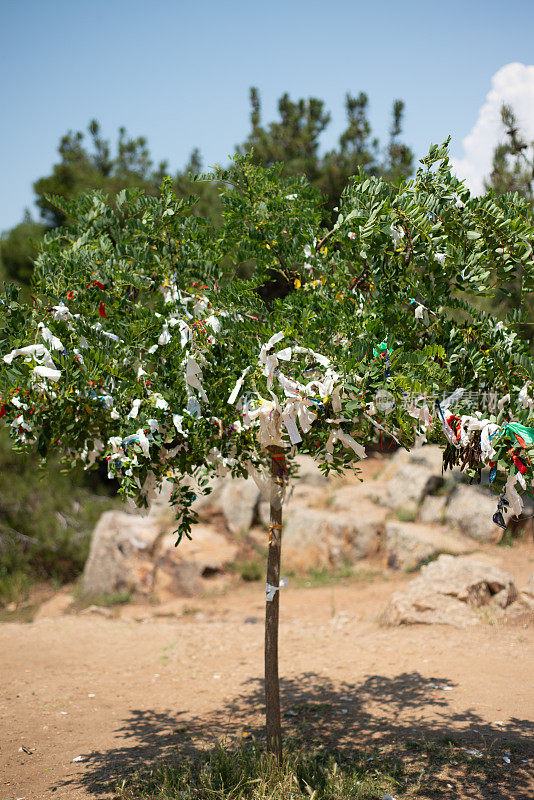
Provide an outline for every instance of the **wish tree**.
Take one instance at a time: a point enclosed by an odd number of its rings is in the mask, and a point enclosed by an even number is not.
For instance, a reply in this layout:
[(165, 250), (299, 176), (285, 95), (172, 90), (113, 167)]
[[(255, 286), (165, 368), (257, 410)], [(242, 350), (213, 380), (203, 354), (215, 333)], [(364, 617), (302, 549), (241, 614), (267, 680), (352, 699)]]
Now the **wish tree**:
[(220, 184), (225, 221), (218, 229), (196, 214), (193, 203), (176, 199), (168, 182), (157, 197), (124, 190), (114, 199), (93, 192), (70, 204), (51, 197), (70, 223), (46, 235), (37, 263), (31, 300), (21, 303), (14, 286), (5, 287), (0, 332), (0, 413), (17, 447), (35, 449), (43, 459), (59, 451), (67, 467), (83, 463), (87, 470), (106, 458), (109, 475), (118, 478), (122, 494), (146, 506), (165, 479), (172, 481), (178, 540), (192, 531), (195, 495), (207, 488), (210, 475), (252, 476), (271, 501), (266, 597), (266, 696), (268, 749), (281, 758), (277, 643), (284, 486), (295, 470), (295, 453), (311, 454), (324, 472), (357, 469), (367, 447), (383, 439), (409, 449), (430, 441), (443, 447), (445, 467), (459, 464), (473, 481), (485, 480), (496, 494), (495, 521), (502, 526), (522, 509), (521, 494), (532, 487), (534, 446), (534, 365), (527, 346), (514, 331), (521, 321), (521, 308), (504, 319), (481, 310), (480, 297), (488, 307), (494, 292), (514, 282), (524, 295), (531, 291), (534, 273), (532, 216), (518, 195), (471, 197), (463, 184), (451, 174), (446, 146), (432, 148), (414, 178), (395, 187), (379, 179), (357, 174), (342, 193), (332, 227), (325, 227), (322, 199), (304, 179), (281, 180), (278, 168), (260, 169), (243, 156), (211, 176)]

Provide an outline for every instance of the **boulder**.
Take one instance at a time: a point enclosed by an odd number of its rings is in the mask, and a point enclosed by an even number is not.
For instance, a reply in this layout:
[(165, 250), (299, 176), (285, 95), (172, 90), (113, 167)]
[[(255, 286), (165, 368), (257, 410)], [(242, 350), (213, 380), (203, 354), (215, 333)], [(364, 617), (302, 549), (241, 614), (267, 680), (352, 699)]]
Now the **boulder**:
[(441, 474), (441, 464), (442, 458), (440, 449), (430, 445), (418, 448), (412, 451), (398, 450), (392, 458), (380, 477), (383, 482), (382, 487), (379, 483), (374, 489), (374, 499), (381, 504), (408, 517), (415, 518), (420, 504), (426, 496), (430, 494), (443, 485), (444, 480)]
[[(300, 509), (313, 509), (318, 508), (325, 509), (329, 504), (329, 493), (328, 486), (314, 485), (304, 483), (298, 480), (287, 487), (283, 510), (284, 517)], [(258, 521), (265, 527), (269, 527), (270, 517), (270, 503), (262, 496), (259, 501), (257, 512)]]
[(480, 620), (480, 609), (486, 609), (493, 615), (502, 616), (503, 610), (517, 599), (518, 594), (511, 575), (493, 566), (476, 562), (467, 557), (457, 557), (449, 555), (441, 555), (437, 560), (423, 567), (419, 576), (410, 583), (406, 590), (394, 593), (384, 613), (385, 624), (396, 625), (422, 623), (428, 624), (439, 623), (462, 627), (474, 624)]
[(226, 481), (222, 490), (220, 498), (220, 504), (228, 529), (235, 534), (247, 533), (256, 518), (260, 494), (259, 490), (252, 478), (239, 478)]
[(176, 547), (177, 535), (166, 533), (159, 542), (155, 559), (155, 568), (153, 586), (153, 592), (160, 601), (172, 597), (187, 597), (192, 596), (206, 589), (208, 580), (221, 574), (226, 567), (236, 558), (238, 548), (236, 544), (214, 530), (213, 526), (198, 524), (191, 529), (192, 540), (185, 538)]
[(400, 467), (395, 474), (376, 495), (377, 502), (407, 517), (414, 518), (417, 514), (419, 505), (425, 497), (444, 483), (442, 478), (429, 473), (426, 467), (408, 463)]
[(459, 535), (445, 531), (440, 527), (415, 523), (405, 523), (394, 520), (386, 522), (384, 538), (387, 566), (394, 569), (401, 569), (407, 571), (414, 570), (429, 560), (442, 553), (457, 554), (463, 554), (472, 550), (472, 542)]
[(508, 522), (508, 529), (513, 537), (520, 535), (525, 536), (534, 540), (534, 499), (525, 493), (522, 497), (523, 503), (523, 509), (520, 515), (516, 517), (509, 517)]
[(377, 491), (377, 486), (374, 481), (364, 482), (345, 485), (337, 489), (330, 497), (329, 507), (333, 510), (357, 511), (362, 503), (364, 504), (374, 497)]
[(534, 599), (534, 572), (530, 577), (528, 582), (527, 583), (522, 589), (523, 593), (528, 595)]
[(442, 452), (441, 448), (435, 445), (423, 445), (407, 452), (403, 447), (396, 451), (386, 465), (380, 477), (384, 480), (388, 480), (396, 475), (399, 469), (407, 464), (424, 468), (429, 475), (441, 476), (442, 470)]
[(328, 478), (323, 474), (317, 465), (316, 461), (311, 456), (305, 455), (296, 455), (295, 460), (299, 467), (298, 472), (297, 482), (314, 486), (326, 486), (328, 482)]
[(162, 530), (162, 521), (158, 513), (152, 515), (129, 514), (119, 511), (108, 511), (102, 515), (95, 528), (92, 538), (90, 552), (83, 574), (83, 594), (108, 594), (129, 591), (144, 595), (150, 595), (152, 591), (154, 567), (153, 562), (153, 549)]
[(498, 541), (502, 535), (502, 530), (494, 524), (492, 519), (497, 507), (496, 497), (481, 488), (470, 485), (460, 484), (451, 496), (445, 510), (445, 522), (449, 525), (458, 529), (468, 536), (480, 542)]
[(376, 552), (379, 544), (379, 534), (382, 528), (386, 514), (385, 510), (368, 503), (359, 506), (357, 514), (347, 511), (336, 511), (308, 508), (298, 508), (288, 511), (283, 536), (283, 555), (284, 569), (303, 572), (316, 568), (338, 567), (346, 563), (352, 564)]
[(523, 603), (529, 608), (534, 611), (534, 572), (530, 577), (526, 585), (522, 587), (520, 596)]
[(112, 511), (103, 514), (94, 531), (90, 553), (83, 575), (83, 590), (86, 595), (104, 595), (127, 591), (141, 597), (164, 596), (189, 596), (206, 589), (206, 580), (221, 573), (225, 566), (237, 556), (237, 545), (229, 541), (211, 526), (199, 524), (192, 527), (192, 540), (185, 539), (176, 547), (177, 536), (172, 532), (175, 526), (173, 518), (162, 512), (162, 508), (155, 504), (148, 515), (144, 516)]
[(427, 495), (424, 499), (418, 513), (418, 521), (424, 524), (442, 524), (444, 520), (447, 497), (445, 496), (433, 495)]
[(208, 479), (208, 486), (212, 491), (208, 494), (204, 493), (206, 489), (203, 489), (203, 493), (198, 492), (197, 497), (193, 503), (192, 508), (197, 514), (200, 522), (207, 522), (211, 520), (216, 516), (220, 515), (222, 511), (221, 502), (223, 491), (226, 485), (231, 479), (213, 477)]

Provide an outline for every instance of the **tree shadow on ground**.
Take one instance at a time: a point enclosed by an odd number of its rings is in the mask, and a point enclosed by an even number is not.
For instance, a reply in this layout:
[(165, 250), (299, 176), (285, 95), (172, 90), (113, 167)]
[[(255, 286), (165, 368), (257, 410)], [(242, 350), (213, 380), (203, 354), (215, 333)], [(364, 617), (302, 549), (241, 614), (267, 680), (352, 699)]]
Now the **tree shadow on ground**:
[[(281, 680), (281, 697), (285, 739), (296, 746), (332, 752), (342, 760), (358, 757), (378, 763), (384, 754), (425, 772), (424, 791), (418, 792), (421, 797), (461, 800), (465, 798), (531, 800), (534, 790), (534, 723), (524, 719), (509, 719), (501, 725), (489, 724), (472, 710), (458, 711), (449, 705), (456, 684), (438, 677), (428, 679), (415, 671), (391, 677), (371, 674), (359, 683), (335, 682), (321, 675), (309, 673)], [(152, 763), (200, 756), (222, 740), (229, 745), (264, 742), (264, 711), (263, 680), (251, 679), (244, 684), (240, 693), (216, 710), (196, 717), (184, 710), (158, 711), (135, 709), (115, 732), (122, 740), (117, 748), (103, 752), (95, 751), (84, 755), (85, 775), (68, 780), (64, 785), (81, 786), (96, 798), (102, 797), (112, 782)]]

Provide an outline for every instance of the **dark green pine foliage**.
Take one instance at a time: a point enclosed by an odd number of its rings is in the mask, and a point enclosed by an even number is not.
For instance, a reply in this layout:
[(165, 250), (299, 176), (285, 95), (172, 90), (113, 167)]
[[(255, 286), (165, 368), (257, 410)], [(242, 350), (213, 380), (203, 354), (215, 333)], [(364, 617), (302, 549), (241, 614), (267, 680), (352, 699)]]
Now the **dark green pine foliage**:
[(278, 102), (279, 119), (265, 126), (261, 124), (261, 110), (258, 90), (253, 87), (250, 94), (251, 108), (251, 131), (248, 138), (237, 150), (242, 153), (251, 153), (253, 163), (266, 167), (283, 162), (282, 175), (288, 177), (304, 174), (310, 183), (324, 195), (327, 211), (332, 211), (349, 179), (361, 169), (368, 175), (379, 175), (387, 180), (397, 182), (413, 173), (413, 153), (401, 140), (404, 103), (396, 99), (393, 105), (393, 116), (388, 145), (382, 150), (378, 139), (373, 136), (368, 116), (369, 101), (366, 93), (360, 92), (358, 96), (346, 95), (345, 103), (347, 126), (339, 138), (338, 147), (321, 155), (320, 148), (320, 137), (331, 121), (330, 113), (326, 109), (323, 101), (313, 97), (292, 101), (286, 92)]
[[(497, 145), (494, 151), (491, 174), (485, 188), (492, 191), (497, 195), (511, 198), (517, 196), (524, 198), (529, 204), (534, 216), (534, 141), (527, 141), (514, 110), (511, 106), (503, 104), (501, 108), (501, 119), (506, 138)], [(522, 336), (534, 343), (534, 302), (531, 292), (524, 286), (523, 274), (513, 280), (498, 283), (496, 296), (498, 309), (504, 313), (511, 312), (516, 314)]]

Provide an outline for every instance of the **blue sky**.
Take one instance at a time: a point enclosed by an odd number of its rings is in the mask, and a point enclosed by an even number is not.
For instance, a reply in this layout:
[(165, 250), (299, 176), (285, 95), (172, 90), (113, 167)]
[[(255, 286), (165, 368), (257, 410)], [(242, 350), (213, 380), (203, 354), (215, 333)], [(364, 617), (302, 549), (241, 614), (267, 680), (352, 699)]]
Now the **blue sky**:
[(270, 4), (230, 0), (171, 1), (79, 0), (0, 0), (0, 51), (2, 59), (0, 149), (0, 231), (20, 222), (25, 206), (33, 208), (32, 181), (48, 173), (55, 159), (58, 140), (68, 129), (84, 129), (93, 116), (101, 122), (104, 134), (114, 140), (118, 126), (125, 125), (131, 135), (147, 135), (155, 161), (167, 157), (172, 171), (184, 165), (194, 145), (200, 147), (206, 166), (223, 160), (247, 134), (249, 125), (248, 89), (253, 84), (260, 88), (264, 120), (273, 119), (277, 98), (286, 90), (294, 97), (314, 95), (325, 100), (333, 121), (323, 140), (324, 147), (332, 146), (344, 124), (343, 101), (346, 92), (367, 91), (371, 104), (370, 116), (376, 134), (383, 138), (387, 131), (392, 100), (400, 96), (406, 103), (405, 139), (421, 157), (430, 143), (440, 141), (451, 133), (453, 155), (462, 158), (462, 141), (474, 127), (495, 74), (507, 63), (533, 63), (534, 2), (530, 0), (450, 0), (446, 3), (339, 0), (271, 0)]

